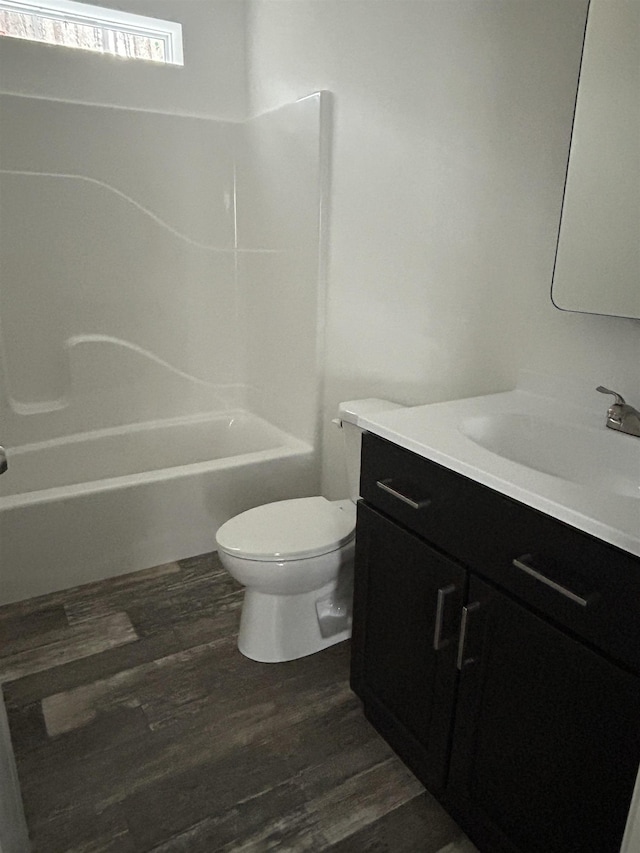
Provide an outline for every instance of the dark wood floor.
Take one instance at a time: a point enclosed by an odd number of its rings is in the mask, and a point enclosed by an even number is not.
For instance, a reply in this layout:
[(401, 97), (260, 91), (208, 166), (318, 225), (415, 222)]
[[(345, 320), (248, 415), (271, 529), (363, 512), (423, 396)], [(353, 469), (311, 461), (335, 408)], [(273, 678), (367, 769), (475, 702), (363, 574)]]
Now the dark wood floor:
[(216, 851), (353, 851), (375, 853), (470, 853), (475, 849), (369, 725), (348, 686), (348, 642), (298, 661), (268, 666), (245, 659), (235, 648), (242, 591), (221, 567), (215, 555), (208, 555), (0, 608), (0, 671), (33, 848), (38, 853), (212, 853)]

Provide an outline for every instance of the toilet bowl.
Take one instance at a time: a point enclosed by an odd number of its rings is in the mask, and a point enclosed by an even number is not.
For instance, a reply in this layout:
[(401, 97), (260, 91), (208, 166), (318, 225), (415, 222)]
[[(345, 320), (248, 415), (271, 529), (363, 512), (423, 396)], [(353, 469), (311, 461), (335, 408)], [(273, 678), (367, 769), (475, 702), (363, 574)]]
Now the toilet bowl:
[(280, 662), (306, 656), (349, 637), (351, 628), (351, 599), (355, 532), (355, 505), (348, 501), (329, 502), (324, 497), (310, 497), (272, 503), (252, 509), (232, 519), (220, 528), (217, 535), (218, 553), (223, 566), (245, 589), (238, 640), (239, 649), (246, 657), (263, 662)]
[(351, 495), (349, 499), (333, 501), (317, 496), (280, 501), (250, 509), (222, 524), (216, 535), (219, 556), (223, 566), (245, 589), (237, 647), (247, 658), (266, 663), (281, 662), (307, 656), (350, 637), (355, 527), (359, 480), (360, 433), (357, 415), (399, 407), (377, 398), (340, 404), (338, 423), (344, 430)]

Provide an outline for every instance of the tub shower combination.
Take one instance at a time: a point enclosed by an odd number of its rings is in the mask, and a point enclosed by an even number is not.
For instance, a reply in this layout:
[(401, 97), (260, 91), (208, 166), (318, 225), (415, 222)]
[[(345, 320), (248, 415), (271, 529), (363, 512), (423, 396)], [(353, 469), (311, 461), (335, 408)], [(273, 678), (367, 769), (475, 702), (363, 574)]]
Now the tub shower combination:
[[(312, 473), (312, 448), (247, 411), (138, 424), (103, 430), (22, 446), (9, 451), (9, 468), (0, 484), (0, 537), (3, 602), (18, 600), (54, 589), (169, 562), (178, 558), (215, 550), (215, 530), (230, 517), (255, 504), (289, 497), (291, 490), (304, 493)], [(14, 482), (19, 491), (10, 494)]]
[[(214, 550), (216, 530), (231, 517), (258, 504), (317, 493), (319, 287), (322, 95), (316, 95), (241, 124), (2, 96), (2, 161), (3, 237), (0, 246), (0, 439), (7, 449), (8, 469), (0, 480), (0, 604)], [(184, 159), (184, 145), (209, 156), (211, 168), (185, 188), (183, 175), (166, 171)], [(163, 149), (151, 153), (134, 143), (122, 145), (127, 135), (163, 140)], [(73, 143), (90, 123), (99, 145)], [(48, 145), (31, 142), (46, 124)], [(133, 185), (125, 190), (116, 183), (129, 174)], [(105, 149), (116, 163), (104, 161)]]

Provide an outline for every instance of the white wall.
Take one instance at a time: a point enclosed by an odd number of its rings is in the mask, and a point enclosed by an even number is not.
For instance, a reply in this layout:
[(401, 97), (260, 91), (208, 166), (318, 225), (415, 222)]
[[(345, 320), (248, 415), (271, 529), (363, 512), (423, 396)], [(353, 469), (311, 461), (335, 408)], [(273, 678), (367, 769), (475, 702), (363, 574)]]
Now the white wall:
[(320, 373), (317, 356), (319, 259), (320, 149), (320, 94), (246, 121), (245, 2), (133, 1), (122, 5), (135, 12), (180, 20), (184, 26), (185, 69), (124, 60), (14, 39), (0, 39), (0, 414), (3, 441), (10, 447), (93, 429), (248, 404), (258, 413), (317, 446)]
[(250, 409), (274, 424), (317, 447), (319, 438), (319, 407), (321, 398), (322, 340), (324, 281), (321, 266), (320, 218), (322, 202), (327, 200), (322, 166), (328, 97), (327, 93), (317, 93), (247, 121), (242, 127), (237, 163), (237, 207), (239, 318), (245, 341), (247, 396)]
[(0, 94), (0, 297), (2, 378), (0, 388), (4, 440), (10, 447), (91, 429), (234, 407), (244, 379), (240, 369), (243, 341), (237, 330), (238, 299), (235, 270), (234, 151), (239, 124), (229, 122)]
[[(325, 407), (324, 420), (327, 425), (340, 399), (376, 395), (412, 404), (513, 388), (520, 367), (577, 376), (592, 384), (607, 383), (636, 400), (640, 397), (640, 324), (636, 321), (562, 313), (553, 307), (549, 293), (587, 0), (309, 0), (282, 2), (252, 0), (249, 11), (250, 110), (258, 112), (319, 88), (334, 92), (334, 116)], [(325, 494), (343, 494), (338, 437), (326, 428), (324, 474)]]
[(183, 29), (185, 67), (159, 65), (154, 63), (134, 62), (93, 54), (83, 51), (31, 43), (16, 39), (2, 39), (0, 46), (0, 91), (46, 98), (169, 112), (175, 114), (210, 116), (238, 121), (246, 116), (245, 39), (245, 3), (239, 0), (114, 0), (96, 0), (95, 5), (120, 8), (133, 13), (181, 22)]
[[(104, 0), (104, 5), (182, 22), (185, 67), (129, 61), (83, 51), (6, 38), (0, 39), (0, 235), (3, 380), (0, 389), (4, 441), (8, 446), (116, 423), (229, 407), (239, 381), (242, 343), (236, 334), (237, 296), (235, 265), (234, 154), (237, 123), (246, 116), (245, 5), (237, 0)], [(146, 356), (113, 340), (70, 343), (87, 334), (121, 339), (148, 352)], [(196, 378), (192, 383), (159, 366), (155, 357)]]

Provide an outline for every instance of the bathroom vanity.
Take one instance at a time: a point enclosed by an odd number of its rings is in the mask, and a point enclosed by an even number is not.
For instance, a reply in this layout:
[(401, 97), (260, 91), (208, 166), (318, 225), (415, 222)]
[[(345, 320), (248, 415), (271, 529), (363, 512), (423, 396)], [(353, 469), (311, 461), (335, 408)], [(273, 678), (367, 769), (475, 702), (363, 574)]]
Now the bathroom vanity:
[[(420, 780), (436, 795), (484, 853), (619, 853), (640, 760), (640, 522), (640, 500), (632, 488), (640, 485), (640, 440), (611, 435), (616, 450), (629, 455), (621, 478), (605, 482), (602, 501), (580, 471), (581, 460), (557, 477), (544, 470), (550, 459), (537, 460), (542, 471), (513, 460), (518, 451), (507, 435), (498, 441), (511, 458), (487, 449), (506, 422), (511, 433), (531, 429), (528, 453), (535, 453), (535, 434), (551, 430), (539, 447), (554, 441), (554, 401), (523, 391), (390, 412), (364, 418), (360, 503), (358, 509), (351, 686), (363, 701), (366, 715)], [(574, 409), (588, 442), (607, 441), (601, 404), (599, 413)], [(564, 464), (574, 451), (563, 447)], [(487, 421), (480, 436), (478, 417)]]

